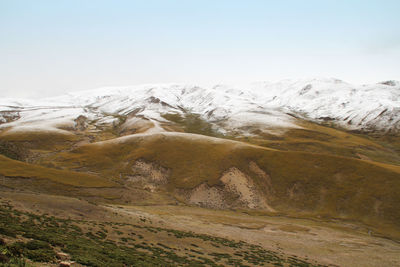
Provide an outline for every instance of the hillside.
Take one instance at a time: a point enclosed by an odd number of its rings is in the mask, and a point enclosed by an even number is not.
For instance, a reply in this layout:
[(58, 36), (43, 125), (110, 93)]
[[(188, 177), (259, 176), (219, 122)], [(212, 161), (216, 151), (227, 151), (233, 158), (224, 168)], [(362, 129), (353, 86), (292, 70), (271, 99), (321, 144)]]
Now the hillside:
[[(68, 225), (72, 230), (76, 227), (90, 239), (82, 241), (82, 250), (67, 249), (82, 264), (101, 266), (97, 259), (81, 253), (90, 246), (101, 243), (97, 231), (105, 232), (111, 242), (122, 242), (128, 252), (148, 260), (146, 253), (160, 250), (153, 232), (165, 232), (162, 249), (173, 232), (188, 239), (178, 248), (164, 251), (169, 257), (155, 257), (161, 262), (188, 265), (201, 262), (216, 267), (221, 255), (213, 255), (211, 243), (201, 248), (199, 253), (191, 251), (212, 235), (222, 244), (219, 253), (235, 258), (222, 260), (222, 265), (242, 264), (261, 265), (262, 257), (253, 255), (253, 262), (243, 255), (257, 251), (271, 255), (270, 261), (292, 267), (290, 260), (301, 266), (302, 262), (332, 266), (336, 264), (335, 255), (344, 251), (337, 236), (345, 236), (350, 244), (367, 244), (377, 255), (374, 261), (365, 261), (367, 250), (362, 250), (357, 259), (370, 267), (381, 261), (388, 263), (400, 262), (393, 253), (379, 251), (379, 244), (396, 252), (400, 238), (400, 143), (399, 82), (387, 82), (373, 85), (355, 86), (333, 78), (302, 81), (282, 81), (278, 83), (256, 83), (244, 86), (147, 85), (86, 91), (40, 100), (0, 99), (0, 188), (3, 198), (2, 214), (23, 212), (22, 218), (42, 214), (56, 215), (59, 225), (64, 219), (75, 218)], [(128, 239), (132, 220), (143, 236), (129, 245)], [(0, 237), (7, 239), (30, 234), (15, 227), (15, 237), (5, 235), (0, 223)], [(43, 231), (50, 219), (44, 216), (46, 223), (29, 224), (36, 231)], [(352, 258), (344, 254), (340, 265), (351, 266)], [(108, 260), (117, 267), (118, 256), (110, 254)], [(47, 236), (51, 248), (64, 250)], [(306, 248), (295, 240), (299, 236), (310, 246)], [(85, 229), (88, 220), (95, 221), (93, 228)], [(14, 225), (24, 225), (17, 215)], [(63, 239), (70, 244), (73, 233)], [(320, 242), (328, 244), (326, 250), (320, 247)], [(249, 243), (238, 245), (232, 241)], [(258, 239), (266, 235), (264, 242)], [(104, 227), (111, 222), (113, 227)], [(148, 243), (140, 243), (142, 238)]]
[(65, 166), (71, 169), (85, 169), (133, 186), (161, 192), (166, 191), (171, 193), (186, 204), (194, 204), (210, 208), (225, 208), (256, 209), (273, 212), (302, 215), (324, 216), (354, 220), (360, 220), (373, 226), (379, 223), (381, 227), (385, 224), (392, 225), (394, 229), (399, 228), (400, 214), (397, 209), (400, 199), (397, 190), (400, 186), (400, 166), (381, 164), (360, 160), (314, 153), (279, 151), (227, 140), (182, 133), (165, 133), (161, 134), (127, 136), (107, 141), (84, 145), (70, 152), (59, 153), (56, 157), (45, 159), (59, 166)]

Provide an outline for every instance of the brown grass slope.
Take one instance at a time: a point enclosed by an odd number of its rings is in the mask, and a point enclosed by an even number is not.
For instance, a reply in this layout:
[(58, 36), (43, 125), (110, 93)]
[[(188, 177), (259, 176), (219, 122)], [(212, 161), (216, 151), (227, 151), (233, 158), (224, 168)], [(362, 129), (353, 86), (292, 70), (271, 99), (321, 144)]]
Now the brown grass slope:
[[(157, 163), (171, 171), (167, 186), (171, 191), (175, 189), (191, 189), (203, 183), (213, 186), (219, 183), (221, 175), (234, 166), (249, 176), (258, 187), (265, 193), (269, 203), (276, 211), (297, 215), (323, 216), (361, 221), (373, 226), (378, 224), (383, 228), (399, 230), (400, 226), (400, 170), (398, 166), (323, 154), (279, 151), (233, 141), (195, 135), (179, 134), (154, 134), (156, 135), (129, 136), (110, 141), (85, 145), (70, 152), (61, 153), (52, 159), (57, 164), (73, 169), (79, 169), (99, 172), (104, 176), (117, 180), (132, 173), (132, 164), (139, 159)], [(270, 183), (252, 171), (248, 165), (253, 161), (270, 177)]]
[(60, 170), (48, 168), (14, 160), (6, 157), (0, 154), (0, 175), (8, 177), (21, 177), (43, 179), (47, 179), (53, 182), (68, 185), (79, 187), (112, 187), (116, 186), (116, 184), (105, 179), (94, 175), (79, 172), (75, 172), (67, 170)]
[(303, 128), (295, 129), (275, 129), (281, 134), (277, 135), (263, 129), (265, 125), (257, 125), (242, 127), (240, 128), (251, 134), (247, 136), (243, 136), (240, 132), (230, 131), (223, 135), (213, 126), (218, 125), (223, 128), (225, 127), (218, 122), (211, 123), (201, 118), (199, 115), (188, 112), (183, 116), (172, 113), (163, 114), (163, 117), (169, 121), (169, 123), (162, 123), (163, 127), (168, 130), (182, 132), (199, 134), (209, 136), (242, 141), (267, 147), (285, 151), (300, 151), (336, 155), (360, 159), (368, 159), (379, 162), (400, 165), (400, 142), (398, 136), (380, 133), (373, 134), (369, 133), (355, 133), (333, 126), (323, 125), (297, 118), (293, 118), (296, 124)]
[(367, 159), (379, 162), (400, 165), (400, 155), (399, 151), (400, 143), (398, 137), (380, 133), (375, 135), (363, 133), (351, 133), (347, 131), (325, 126), (310, 122), (297, 120), (297, 124), (304, 128), (300, 129), (286, 129), (280, 136), (266, 134), (259, 131), (252, 133), (256, 136), (245, 138), (242, 140), (263, 146), (284, 151), (299, 151), (335, 155), (360, 159)]
[(57, 132), (53, 131), (51, 132), (43, 130), (44, 131), (27, 131), (29, 132), (21, 131), (17, 131), (3, 130), (0, 134), (0, 140), (10, 142), (22, 144), (27, 148), (34, 149), (49, 149), (53, 150), (59, 147), (64, 147), (69, 145), (74, 142), (78, 141), (78, 137), (74, 133), (64, 132)]
[[(250, 136), (243, 136), (238, 133), (231, 133), (221, 134), (215, 126), (219, 124), (211, 123), (201, 118), (198, 114), (188, 113), (183, 116), (177, 114), (170, 113), (161, 115), (170, 121), (161, 123), (163, 128), (168, 131), (192, 133), (221, 138), (236, 140), (284, 151), (299, 151), (342, 156), (391, 164), (400, 165), (400, 140), (398, 136), (383, 134), (373, 134), (351, 133), (345, 130), (321, 125), (295, 118), (297, 124), (303, 128), (299, 129), (279, 129), (280, 135), (275, 135), (264, 131), (262, 125), (249, 126)], [(0, 132), (0, 151), (2, 142), (6, 142), (14, 146), (29, 150), (34, 153), (24, 155), (23, 159), (35, 163), (40, 158), (55, 152), (69, 150), (73, 147), (85, 142), (91, 142), (109, 140), (124, 135), (143, 132), (138, 125), (132, 125), (127, 128), (124, 122), (128, 117), (119, 116), (121, 124), (97, 126), (94, 121), (90, 122), (88, 128), (81, 130), (69, 128), (63, 132), (33, 131), (14, 131), (10, 129), (5, 129)], [(153, 123), (139, 117), (140, 121), (153, 126)]]

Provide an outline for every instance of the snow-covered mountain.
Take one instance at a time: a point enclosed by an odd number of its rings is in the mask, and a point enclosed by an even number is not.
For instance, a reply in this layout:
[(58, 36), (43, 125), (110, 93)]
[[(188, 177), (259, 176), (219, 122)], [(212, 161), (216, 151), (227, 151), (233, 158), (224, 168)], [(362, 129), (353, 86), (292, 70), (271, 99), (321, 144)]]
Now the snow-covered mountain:
[(121, 116), (126, 116), (133, 121), (139, 119), (153, 122), (155, 126), (167, 120), (161, 114), (172, 113), (182, 114), (187, 112), (199, 114), (202, 118), (214, 124), (222, 132), (245, 128), (252, 124), (267, 129), (299, 128), (293, 115), (315, 121), (330, 121), (348, 129), (373, 130), (396, 132), (400, 131), (400, 82), (390, 81), (376, 84), (356, 86), (336, 79), (314, 79), (295, 81), (285, 80), (275, 83), (261, 82), (240, 86), (217, 85), (208, 87), (193, 85), (171, 84), (143, 85), (129, 87), (107, 88), (71, 93), (61, 96), (38, 100), (0, 99), (0, 127), (18, 130), (46, 130), (64, 131), (65, 128), (74, 127), (76, 118), (82, 115), (99, 125), (111, 124)]

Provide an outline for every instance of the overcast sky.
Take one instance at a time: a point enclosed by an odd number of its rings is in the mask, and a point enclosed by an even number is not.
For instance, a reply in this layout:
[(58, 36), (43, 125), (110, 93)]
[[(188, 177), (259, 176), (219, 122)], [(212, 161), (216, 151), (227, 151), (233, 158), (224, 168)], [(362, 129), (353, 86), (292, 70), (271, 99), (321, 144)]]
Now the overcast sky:
[(61, 94), (66, 92), (99, 87), (171, 82), (190, 83), (244, 82), (265, 80), (272, 81), (287, 78), (334, 77), (353, 83), (369, 83), (392, 79), (400, 80), (400, 1), (336, 0), (284, 0), (280, 1), (224, 0), (143, 0), (139, 1), (97, 0), (34, 1), (0, 0), (0, 97), (41, 97)]

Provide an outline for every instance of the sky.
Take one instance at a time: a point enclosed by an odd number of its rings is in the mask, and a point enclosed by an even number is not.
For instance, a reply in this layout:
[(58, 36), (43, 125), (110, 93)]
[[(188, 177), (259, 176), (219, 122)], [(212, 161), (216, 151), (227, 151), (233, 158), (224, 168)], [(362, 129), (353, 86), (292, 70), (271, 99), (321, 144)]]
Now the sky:
[(149, 83), (188, 83), (195, 84), (236, 83), (260, 81), (277, 81), (283, 79), (300, 79), (318, 77), (333, 77), (357, 84), (372, 83), (387, 80), (400, 80), (400, 0), (283, 0), (279, 1), (259, 0), (143, 0), (139, 1), (105, 0), (0, 0), (0, 97), (12, 97), (35, 98), (57, 95), (73, 91), (109, 86), (122, 86)]

